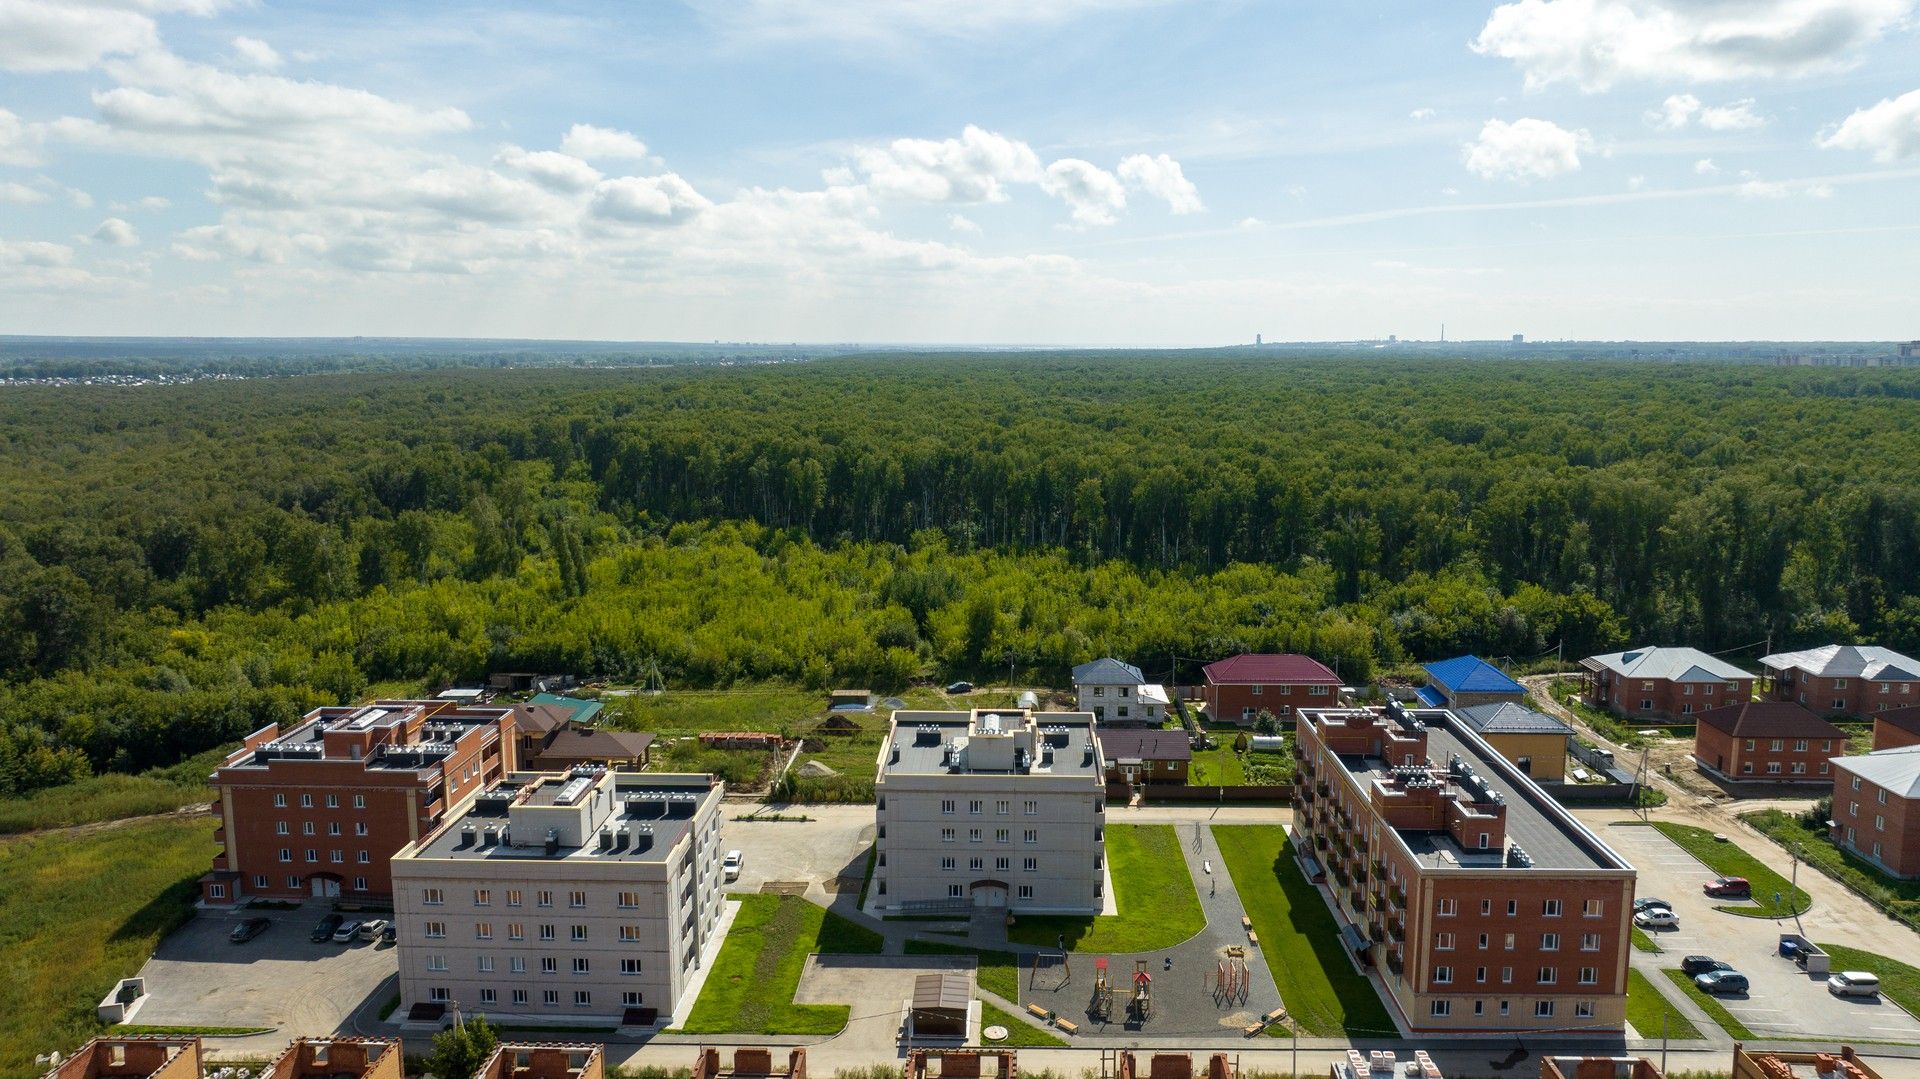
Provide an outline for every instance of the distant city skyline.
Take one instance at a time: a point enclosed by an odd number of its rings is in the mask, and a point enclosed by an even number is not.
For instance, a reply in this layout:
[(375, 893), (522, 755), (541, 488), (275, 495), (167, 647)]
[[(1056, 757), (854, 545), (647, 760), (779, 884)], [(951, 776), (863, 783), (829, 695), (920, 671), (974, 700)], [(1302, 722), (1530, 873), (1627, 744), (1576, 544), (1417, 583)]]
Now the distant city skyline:
[(1192, 345), (1356, 339), (1459, 340), (1874, 340), (1920, 339), (1920, 0), (1531, 0), (1451, 6), (1398, 1), (1357, 10), (1213, 0), (672, 0), (655, 4), (239, 3), (226, 0), (0, 0), (0, 334), (476, 337), (623, 340)]

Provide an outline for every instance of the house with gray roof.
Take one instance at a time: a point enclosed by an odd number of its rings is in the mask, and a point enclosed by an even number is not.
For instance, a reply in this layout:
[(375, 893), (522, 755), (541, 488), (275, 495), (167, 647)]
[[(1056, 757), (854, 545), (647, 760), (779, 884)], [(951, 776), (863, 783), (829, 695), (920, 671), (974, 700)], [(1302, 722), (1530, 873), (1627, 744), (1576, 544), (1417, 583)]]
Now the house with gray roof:
[(1111, 657), (1105, 657), (1075, 666), (1072, 673), (1079, 711), (1091, 713), (1100, 725), (1114, 727), (1161, 727), (1167, 716), (1170, 700), (1164, 685), (1148, 683), (1139, 667)]
[(1740, 704), (1752, 699), (1756, 676), (1730, 663), (1691, 647), (1651, 646), (1583, 658), (1582, 696), (1589, 704), (1627, 717), (1660, 720), (1688, 718), (1711, 709)]
[(1797, 703), (1825, 715), (1847, 715), (1870, 718), (1876, 714), (1920, 704), (1920, 661), (1880, 646), (1834, 644), (1812, 649), (1772, 654), (1760, 659), (1764, 675), (1763, 692), (1775, 700)]
[(1560, 782), (1565, 776), (1571, 726), (1564, 721), (1512, 702), (1498, 702), (1451, 710), (1453, 715), (1509, 760), (1535, 780)]
[(1875, 864), (1890, 875), (1910, 879), (1920, 878), (1920, 746), (1909, 746), (1834, 759), (1833, 804), (1831, 814), (1832, 838), (1836, 844)]

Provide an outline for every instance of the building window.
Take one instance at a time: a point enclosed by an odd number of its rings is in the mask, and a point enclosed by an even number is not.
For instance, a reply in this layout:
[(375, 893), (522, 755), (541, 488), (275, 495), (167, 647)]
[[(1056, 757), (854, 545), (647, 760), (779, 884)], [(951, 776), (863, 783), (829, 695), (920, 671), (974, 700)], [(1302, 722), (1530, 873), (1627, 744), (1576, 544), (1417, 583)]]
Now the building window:
[(316, 834), (315, 824), (310, 821), (302, 822), (302, 835), (307, 836), (312, 836)]
[(551, 924), (543, 924), (538, 927), (538, 939), (544, 941), (552, 941), (556, 939), (556, 927)]
[(426, 970), (433, 972), (443, 972), (448, 969), (447, 961), (444, 955), (430, 955), (427, 957)]
[(571, 909), (581, 909), (587, 907), (587, 893), (582, 890), (574, 890), (569, 892), (570, 896), (569, 905)]
[(280, 848), (278, 855), (279, 861), (283, 863), (291, 863), (293, 860), (291, 848)]
[(1543, 903), (1543, 917), (1557, 917), (1561, 916), (1561, 901), (1558, 899), (1546, 899)]
[(642, 960), (637, 958), (621, 958), (620, 973), (624, 976), (636, 976), (642, 974)]
[(1576, 1018), (1590, 1019), (1594, 1017), (1594, 1003), (1590, 1001), (1576, 1002)]
[(286, 836), (290, 834), (290, 829), (287, 822), (282, 821), (276, 823), (275, 830), (275, 835)]
[(1017, 898), (1021, 900), (1032, 900), (1034, 896), (1034, 890), (1032, 885), (1019, 885), (1017, 892)]
[(971, 858), (969, 868), (971, 872), (980, 872), (984, 871), (984, 858), (976, 856)]
[(524, 926), (522, 923), (509, 923), (507, 928), (508, 940), (519, 941), (525, 939)]
[(1541, 939), (1541, 950), (1546, 951), (1558, 951), (1560, 940), (1559, 934), (1555, 933), (1544, 933)]
[(1025, 800), (1023, 803), (1023, 811), (1024, 815), (1031, 816), (1038, 814), (1038, 800)]
[(543, 1005), (550, 1006), (559, 1006), (559, 990), (543, 990), (542, 999)]
[(302, 808), (313, 808), (314, 804), (313, 797), (310, 793), (300, 795), (300, 804)]
[[(1480, 912), (1482, 916), (1486, 916), (1491, 915), (1493, 907), (1493, 902), (1489, 899), (1482, 899), (1480, 907)], [(1396, 868), (1396, 879), (1397, 877), (1397, 866)]]
[(571, 967), (572, 973), (576, 975), (585, 975), (590, 973), (590, 963), (588, 957), (573, 957)]
[(1438, 914), (1441, 916), (1453, 916), (1457, 914), (1457, 901), (1452, 898), (1443, 898), (1438, 901)]
[(1795, 752), (1807, 752), (1809, 743), (1807, 739), (1797, 739), (1795, 745)]
[(313, 848), (307, 848), (305, 852), (305, 861), (309, 863), (319, 863), (318, 849)]
[(631, 1008), (642, 1006), (644, 997), (642, 991), (622, 991), (622, 1003), (623, 1007)]
[(497, 1003), (497, 991), (489, 987), (480, 989), (479, 994), (479, 999), (482, 1004), (493, 1004)]
[(1517, 916), (1518, 910), (1518, 901), (1514, 899), (1509, 899), (1507, 905), (1507, 916)]
[(1876, 792), (1876, 800), (1877, 804), (1884, 805), (1888, 804), (1888, 793), (1885, 789), (1881, 789)]
[(478, 907), (482, 907), (491, 905), (491, 889), (476, 889), (474, 893), (474, 904)]
[(1767, 768), (1768, 774), (1773, 775), (1779, 775), (1782, 771), (1782, 767), (1780, 762), (1769, 762)]
[(273, 805), (277, 808), (285, 808), (288, 804), (285, 794), (281, 793), (276, 793), (273, 797)]
[(1250, 691), (1252, 696), (1263, 696), (1264, 686), (1257, 684), (1252, 686)]
[(1485, 951), (1489, 945), (1489, 938), (1488, 934), (1483, 933), (1478, 936), (1478, 948)]
[(1537, 982), (1541, 985), (1552, 985), (1557, 983), (1557, 968), (1551, 967), (1543, 967), (1539, 969)]
[(618, 907), (622, 909), (637, 909), (641, 904), (640, 893), (633, 891), (623, 891), (618, 893)]
[(956, 833), (955, 828), (941, 828), (941, 841), (944, 843), (954, 843)]
[(1590, 918), (1603, 917), (1605, 908), (1605, 901), (1601, 899), (1586, 899), (1583, 905), (1583, 916)]
[(541, 973), (546, 974), (556, 974), (558, 969), (556, 957), (546, 956), (541, 957)]
[(444, 905), (444, 891), (439, 888), (430, 887), (423, 889), (422, 900), (423, 905), (435, 906)]
[(1037, 829), (1026, 829), (1023, 834), (1023, 840), (1026, 845), (1034, 845), (1039, 842)]
[(339, 808), (340, 804), (338, 794), (329, 794), (325, 796), (325, 806), (330, 809), (335, 808)]
[(1037, 872), (1038, 866), (1038, 859), (1034, 857), (1026, 857), (1023, 862), (1023, 870), (1027, 872)]
[(1434, 977), (1433, 979), (1436, 984), (1451, 984), (1453, 977), (1453, 968), (1449, 966), (1438, 966), (1434, 968)]
[(477, 922), (475, 926), (476, 939), (485, 940), (491, 940), (493, 936), (492, 926), (490, 922)]
[(543, 908), (550, 908), (554, 906), (553, 892), (549, 890), (541, 890), (536, 892), (536, 906)]
[(592, 1002), (591, 992), (586, 990), (576, 990), (573, 996), (574, 1006), (579, 1007), (590, 1007)]
[(1555, 1009), (1554, 1001), (1550, 1000), (1540, 1000), (1535, 1002), (1534, 1014), (1536, 1018), (1550, 1018), (1554, 1015)]
[(957, 801), (950, 799), (946, 799), (941, 801), (941, 813), (944, 815), (953, 815), (957, 810)]
[(583, 924), (575, 924), (570, 927), (570, 940), (574, 942), (584, 942), (588, 940), (587, 926)]
[(953, 884), (948, 886), (948, 899), (957, 899), (964, 898), (964, 891), (962, 886), (958, 884)]
[(1444, 999), (1438, 999), (1431, 1002), (1431, 1015), (1434, 1017), (1448, 1017), (1451, 1013), (1451, 1001)]
[(1884, 815), (1875, 815), (1875, 831), (1884, 831)]
[(446, 987), (440, 987), (436, 986), (429, 989), (429, 997), (430, 1001), (443, 1003), (451, 1000), (450, 989)]
[(1010, 870), (1010, 858), (1005, 856), (1001, 856), (995, 858), (995, 867), (996, 871), (1004, 872)]
[(1756, 740), (1750, 738), (1745, 740), (1745, 750), (1750, 752), (1756, 750)]
[(356, 861), (360, 864), (370, 864), (371, 859), (369, 851), (362, 849), (357, 852)]
[(1513, 980), (1513, 968), (1504, 966), (1501, 970), (1501, 982), (1504, 984), (1510, 984)]
[(426, 938), (444, 938), (446, 934), (446, 926), (444, 922), (438, 921), (429, 921), (424, 923), (423, 934)]
[(494, 972), (494, 958), (491, 956), (479, 956), (477, 959), (477, 973), (490, 974)]
[(997, 815), (1008, 815), (1010, 812), (1010, 801), (1006, 799), (996, 800), (995, 811)]
[(1583, 985), (1594, 985), (1598, 983), (1598, 972), (1597, 968), (1591, 967), (1581, 967), (1579, 973), (1579, 983)]
[(957, 867), (957, 860), (951, 856), (942, 857), (940, 867), (944, 871), (954, 871)]
[(1476, 973), (1475, 978), (1476, 982), (1484, 984), (1487, 980), (1488, 968), (1481, 966), (1476, 968)]
[(1509, 932), (1504, 935), (1504, 950), (1511, 951), (1516, 950), (1516, 934)]
[(356, 809), (362, 809), (366, 808), (366, 800), (364, 795), (360, 794), (353, 795), (352, 806)]
[(980, 799), (973, 799), (969, 801), (969, 815), (981, 815), (984, 811), (984, 801)]
[(514, 989), (510, 991), (511, 1000), (514, 1005), (526, 1006), (529, 1001), (529, 995), (527, 990), (523, 989)]
[(211, 884), (209, 887), (209, 897), (219, 899), (225, 898), (227, 890), (225, 884)]
[(526, 959), (521, 956), (512, 956), (509, 963), (510, 973), (517, 974), (525, 974), (527, 970)]
[(1580, 947), (1582, 951), (1591, 952), (1600, 950), (1601, 944), (1601, 935), (1597, 933), (1590, 933), (1582, 935)]
[(1455, 946), (1455, 935), (1450, 932), (1443, 932), (1435, 935), (1435, 949), (1442, 951), (1453, 951)]
[(265, 874), (256, 874), (254, 878), (254, 887), (261, 889), (265, 889), (269, 887), (268, 878)]

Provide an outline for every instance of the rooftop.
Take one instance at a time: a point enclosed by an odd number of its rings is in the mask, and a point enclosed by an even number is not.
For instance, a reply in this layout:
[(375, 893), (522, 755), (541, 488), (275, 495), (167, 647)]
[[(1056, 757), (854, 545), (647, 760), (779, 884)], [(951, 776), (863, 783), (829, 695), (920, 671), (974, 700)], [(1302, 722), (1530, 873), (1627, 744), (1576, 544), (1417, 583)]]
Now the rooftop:
[(1297, 654), (1240, 654), (1208, 665), (1203, 669), (1208, 682), (1214, 684), (1339, 684), (1339, 678), (1332, 670), (1313, 658)]
[(1512, 702), (1499, 702), (1451, 710), (1456, 716), (1483, 736), (1489, 734), (1572, 734), (1572, 727), (1564, 721)]
[(1773, 701), (1750, 701), (1708, 710), (1697, 715), (1696, 722), (1701, 727), (1710, 727), (1739, 738), (1776, 737), (1834, 739), (1845, 741), (1848, 736), (1846, 732), (1797, 703)]
[(461, 739), (476, 728), (497, 726), (512, 709), (487, 706), (458, 706), (448, 701), (381, 700), (365, 706), (325, 707), (308, 712), (301, 722), (283, 733), (273, 725), (250, 734), (243, 748), (230, 755), (222, 768), (263, 768), (286, 761), (358, 761), (367, 768), (418, 771), (431, 767), (452, 753)]
[(1582, 661), (1589, 669), (1605, 669), (1624, 677), (1685, 682), (1725, 682), (1753, 678), (1752, 674), (1692, 647), (1644, 647), (1631, 650), (1594, 656)]
[(969, 775), (1100, 776), (1102, 767), (1092, 714), (1080, 712), (1036, 712), (1026, 709), (1002, 708), (965, 711), (895, 711), (880, 769), (882, 778), (892, 775)]
[(1869, 645), (1840, 645), (1836, 644), (1805, 650), (1772, 654), (1761, 658), (1762, 665), (1777, 670), (1795, 669), (1808, 671), (1819, 677), (1861, 678), (1872, 681), (1920, 681), (1920, 661), (1882, 647)]
[(411, 856), (416, 859), (487, 860), (559, 860), (662, 862), (687, 835), (706, 802), (721, 797), (721, 785), (709, 775), (625, 772), (582, 766), (561, 774), (516, 773), (475, 797), (466, 810), (453, 817), (421, 843)]
[(1192, 750), (1187, 734), (1181, 730), (1135, 729), (1101, 727), (1097, 732), (1103, 758), (1109, 763), (1131, 760), (1183, 761), (1192, 760)]
[(1072, 681), (1074, 685), (1089, 684), (1112, 684), (1137, 685), (1146, 681), (1142, 671), (1136, 666), (1111, 657), (1105, 657), (1075, 666), (1072, 672)]
[(1909, 746), (1835, 758), (1832, 764), (1841, 771), (1857, 775), (1901, 798), (1920, 798), (1920, 746)]
[(1433, 683), (1452, 692), (1524, 694), (1525, 687), (1486, 661), (1476, 656), (1465, 655), (1424, 665), (1424, 669)]
[(530, 698), (527, 703), (537, 705), (546, 705), (569, 710), (573, 721), (578, 724), (589, 724), (603, 709), (601, 702), (589, 700), (547, 692), (540, 692)]

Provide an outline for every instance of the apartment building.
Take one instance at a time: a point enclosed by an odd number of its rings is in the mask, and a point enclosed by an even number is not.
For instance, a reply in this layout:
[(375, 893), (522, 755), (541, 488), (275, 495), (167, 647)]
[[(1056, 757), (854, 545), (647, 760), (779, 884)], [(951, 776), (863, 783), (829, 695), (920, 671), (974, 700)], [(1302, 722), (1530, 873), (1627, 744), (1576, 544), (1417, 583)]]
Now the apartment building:
[(1890, 875), (1907, 879), (1920, 878), (1920, 744), (1834, 759), (1831, 839), (1838, 845), (1870, 861)]
[(716, 934), (724, 902), (721, 880), (721, 781), (706, 775), (648, 774), (581, 766), (561, 775), (515, 773), (475, 797), (467, 808), (392, 857), (402, 1005), (414, 1019), (435, 1020), (452, 1006), (515, 1020), (564, 1024), (594, 1021), (646, 1025), (674, 1012)]
[(1582, 659), (1582, 695), (1590, 705), (1630, 717), (1671, 718), (1684, 716), (1750, 700), (1753, 694), (1755, 677), (1739, 668), (1691, 647), (1646, 647)]
[(1337, 705), (1340, 680), (1332, 670), (1311, 657), (1295, 654), (1241, 654), (1209, 664), (1203, 670), (1205, 682), (1202, 692), (1209, 716), (1215, 721), (1251, 726), (1262, 710), (1282, 719), (1292, 718), (1297, 710), (1308, 707), (1331, 707)]
[(1702, 712), (1697, 718), (1694, 757), (1699, 767), (1728, 780), (1826, 784), (1831, 774), (1831, 759), (1848, 751), (1848, 733), (1798, 704), (1775, 701), (1750, 701)]
[(1076, 666), (1072, 672), (1078, 710), (1092, 714), (1098, 723), (1109, 726), (1159, 727), (1166, 720), (1171, 701), (1163, 685), (1148, 682), (1137, 666), (1109, 657)]
[(1299, 716), (1293, 841), (1310, 878), (1323, 879), (1348, 948), (1360, 961), (1379, 967), (1390, 1003), (1414, 1032), (1613, 1033), (1623, 1031), (1635, 869), (1449, 711), (1404, 708), (1395, 702), (1384, 709), (1306, 709)]
[(212, 775), (220, 850), (199, 883), (203, 902), (232, 905), (248, 898), (295, 900), (309, 896), (366, 899), (391, 895), (388, 860), (396, 850), (432, 831), (467, 799), (516, 767), (514, 713), (510, 707), (464, 706), (438, 701), (379, 701), (367, 706), (319, 708), (286, 732), (273, 723), (249, 735)]
[(1875, 714), (1873, 721), (1872, 747), (1874, 751), (1920, 745), (1920, 705)]
[(1018, 912), (1099, 913), (1107, 901), (1104, 849), (1105, 768), (1091, 713), (1040, 713), (1024, 709), (978, 709), (965, 711), (896, 711), (879, 757), (876, 781), (876, 861), (869, 900), (874, 907), (897, 913), (957, 907), (1009, 907)]
[(1823, 715), (1844, 714), (1864, 718), (1903, 707), (1920, 705), (1920, 661), (1882, 647), (1867, 645), (1829, 645), (1825, 647), (1767, 655), (1759, 661), (1766, 674), (1765, 693), (1773, 700), (1796, 703)]

